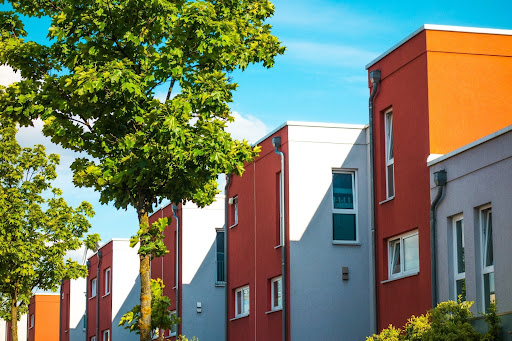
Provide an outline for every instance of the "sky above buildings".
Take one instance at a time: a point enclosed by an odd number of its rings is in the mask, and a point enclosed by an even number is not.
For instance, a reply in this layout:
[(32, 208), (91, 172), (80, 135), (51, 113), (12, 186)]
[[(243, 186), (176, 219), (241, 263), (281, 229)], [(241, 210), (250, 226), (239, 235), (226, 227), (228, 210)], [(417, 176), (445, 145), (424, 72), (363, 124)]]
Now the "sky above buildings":
[[(245, 72), (233, 72), (233, 78), (239, 85), (231, 105), (237, 122), (229, 128), (236, 137), (255, 141), (277, 126), (286, 121), (306, 121), (367, 124), (368, 120), (368, 91), (366, 64), (424, 24), (431, 24), (506, 29), (512, 29), (512, 22), (509, 15), (512, 9), (512, 1), (482, 1), (474, 5), (466, 1), (426, 1), (422, 2), (402, 1), (391, 1), (287, 0), (274, 0), (276, 15), (269, 21), (274, 27), (273, 31), (287, 48), (285, 55), (278, 57), (272, 70), (256, 65), (250, 66)], [(133, 209), (117, 211), (112, 205), (99, 205), (99, 194), (89, 189), (78, 189), (73, 187), (69, 167), (76, 155), (51, 144), (40, 132), (42, 123), (37, 121), (34, 128), (22, 129), (17, 138), (24, 147), (43, 142), (50, 152), (61, 154), (61, 164), (56, 185), (64, 190), (64, 195), (69, 204), (78, 205), (81, 200), (87, 200), (95, 206), (96, 215), (91, 221), (93, 227), (91, 231), (99, 233), (104, 243), (113, 238), (128, 238), (137, 231), (138, 226), (136, 213)], [(49, 23), (48, 19), (25, 19), (28, 38), (44, 44)], [(4, 84), (17, 78), (4, 69), (0, 67), (0, 82)], [(8, 5), (0, 5), (1, 10), (9, 9)]]

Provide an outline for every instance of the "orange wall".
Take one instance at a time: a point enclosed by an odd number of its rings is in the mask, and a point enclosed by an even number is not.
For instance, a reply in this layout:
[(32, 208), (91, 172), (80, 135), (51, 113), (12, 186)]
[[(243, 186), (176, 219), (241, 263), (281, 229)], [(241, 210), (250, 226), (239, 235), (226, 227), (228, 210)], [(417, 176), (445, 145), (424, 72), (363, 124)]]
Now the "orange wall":
[(435, 154), (443, 154), (463, 146), (507, 126), (512, 124), (512, 103), (509, 99), (512, 93), (512, 36), (482, 34), (438, 31), (427, 31), (429, 114), (430, 140), (430, 153)]
[(32, 297), (29, 308), (29, 316), (35, 314), (34, 328), (29, 329), (29, 341), (59, 341), (59, 322), (60, 300), (60, 295), (36, 295)]

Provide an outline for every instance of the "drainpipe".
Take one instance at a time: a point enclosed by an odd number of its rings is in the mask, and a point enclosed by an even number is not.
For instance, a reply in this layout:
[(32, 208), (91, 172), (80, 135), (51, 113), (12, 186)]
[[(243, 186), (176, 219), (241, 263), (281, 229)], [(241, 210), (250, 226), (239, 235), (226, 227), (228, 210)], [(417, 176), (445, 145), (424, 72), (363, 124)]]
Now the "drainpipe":
[(89, 285), (88, 287), (89, 281), (90, 266), (91, 264), (89, 260), (88, 260), (86, 264), (87, 265), (88, 275), (86, 279), (86, 283), (85, 300), (86, 305), (85, 314), (85, 341), (88, 341), (88, 322), (88, 307), (89, 289), (88, 291)]
[[(179, 296), (180, 293), (179, 288), (179, 260), (180, 262), (179, 251), (180, 251), (179, 244), (180, 233), (179, 232), (180, 228), (179, 219), (177, 215), (178, 205), (172, 204), (173, 215), (176, 220), (176, 257), (175, 272), (176, 294), (176, 317), (180, 317), (179, 313), (180, 313), (179, 305), (180, 301)], [(177, 335), (181, 334), (181, 323), (177, 327)]]
[(62, 300), (63, 294), (63, 286), (64, 280), (61, 280), (60, 295), (60, 299), (59, 320), (59, 341), (62, 341), (62, 330), (63, 326), (62, 319), (63, 314), (62, 313), (63, 309), (62, 304), (63, 306), (63, 298)]
[(381, 71), (378, 69), (370, 72), (370, 80), (372, 84), (372, 89), (369, 100), (369, 149), (370, 155), (369, 160), (370, 164), (369, 169), (370, 200), (369, 201), (370, 223), (372, 238), (371, 252), (372, 252), (371, 260), (373, 263), (374, 270), (373, 279), (373, 285), (374, 289), (371, 299), (372, 302), (371, 307), (373, 318), (372, 322), (373, 326), (373, 332), (377, 333), (377, 287), (378, 269), (376, 261), (376, 246), (377, 242), (375, 216), (375, 199), (374, 176), (374, 165), (375, 161), (374, 152), (374, 143), (373, 138), (374, 134), (373, 130), (374, 126), (373, 121), (373, 110), (374, 112), (373, 104), (381, 79)]
[(431, 239), (430, 243), (431, 247), (431, 266), (432, 306), (434, 309), (437, 305), (437, 266), (436, 243), (436, 220), (437, 208), (441, 201), (444, 197), (444, 188), (447, 182), (447, 174), (445, 170), (440, 170), (434, 173), (434, 182), (439, 188), (437, 192), (436, 196), (431, 204), (430, 213), (430, 221)]
[(282, 340), (287, 341), (287, 329), (286, 288), (286, 270), (285, 227), (284, 197), (284, 153), (278, 150), (281, 146), (281, 137), (277, 136), (272, 138), (272, 145), (274, 146), (276, 154), (280, 155), (281, 164), (280, 181), (280, 232), (282, 252), (282, 320)]
[(229, 321), (228, 310), (228, 273), (227, 269), (228, 269), (227, 265), (228, 259), (228, 244), (227, 240), (228, 236), (228, 206), (229, 202), (228, 193), (228, 189), (231, 182), (232, 175), (230, 174), (226, 176), (225, 195), (225, 208), (224, 241), (224, 270), (225, 292), (225, 315), (226, 319), (225, 326), (225, 340), (228, 341), (228, 325)]
[(100, 337), (99, 330), (99, 326), (100, 302), (99, 298), (100, 292), (99, 293), (100, 283), (100, 269), (102, 257), (102, 251), (98, 251), (97, 253), (98, 259), (97, 269), (97, 273), (96, 280), (97, 278), (96, 287), (96, 340), (99, 340), (99, 335)]

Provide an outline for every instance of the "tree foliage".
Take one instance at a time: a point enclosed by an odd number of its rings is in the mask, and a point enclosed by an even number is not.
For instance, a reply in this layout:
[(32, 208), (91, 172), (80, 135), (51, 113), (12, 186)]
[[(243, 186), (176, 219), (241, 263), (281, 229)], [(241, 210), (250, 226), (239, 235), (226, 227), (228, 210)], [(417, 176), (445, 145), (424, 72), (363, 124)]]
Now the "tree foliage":
[[(75, 185), (96, 188), (102, 203), (112, 202), (118, 208), (135, 207), (139, 216), (140, 236), (154, 235), (146, 217), (154, 204), (166, 199), (179, 203), (189, 200), (202, 207), (211, 203), (217, 191), (217, 177), (219, 173), (244, 173), (244, 163), (253, 159), (259, 149), (254, 149), (245, 141), (234, 140), (225, 130), (226, 124), (234, 120), (228, 105), (237, 86), (230, 74), (233, 70), (243, 70), (253, 62), (271, 68), (276, 56), (283, 53), (284, 49), (265, 21), (275, 10), (269, 0), (56, 0), (50, 1), (8, 0), (17, 13), (32, 16), (49, 16), (53, 20), (49, 31), (50, 45), (44, 46), (25, 40), (26, 31), (14, 12), (0, 12), (0, 61), (20, 71), (23, 80), (0, 92), (0, 112), (23, 125), (30, 125), (33, 118), (40, 117), (45, 121), (44, 133), (56, 143), (75, 151), (85, 152), (89, 155), (78, 159), (72, 164)], [(148, 245), (141, 239), (141, 280), (141, 340), (150, 339), (151, 300)], [(165, 86), (165, 100), (155, 96)]]
[[(64, 260), (67, 251), (79, 249), (83, 244), (85, 236), (90, 226), (87, 218), (94, 215), (92, 207), (89, 203), (83, 202), (76, 208), (71, 207), (63, 200), (61, 190), (52, 186), (52, 182), (56, 177), (55, 169), (59, 162), (59, 156), (55, 154), (45, 155), (45, 149), (41, 144), (31, 148), (21, 148), (15, 138), (16, 130), (15, 125), (0, 118), (0, 296), (0, 318), (13, 322), (13, 334), (16, 334), (16, 321), (26, 312), (34, 288), (45, 290), (56, 290), (63, 279), (83, 277), (87, 274), (87, 268), (70, 259)], [(97, 235), (88, 236), (88, 243), (97, 239)], [(17, 340), (17, 335), (13, 335), (13, 340)]]

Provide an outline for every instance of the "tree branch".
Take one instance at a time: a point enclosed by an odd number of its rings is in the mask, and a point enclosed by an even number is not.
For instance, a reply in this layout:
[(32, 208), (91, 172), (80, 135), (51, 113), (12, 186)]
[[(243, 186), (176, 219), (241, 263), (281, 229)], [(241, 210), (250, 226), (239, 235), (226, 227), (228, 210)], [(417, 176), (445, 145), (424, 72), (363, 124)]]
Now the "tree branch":
[(170, 98), (173, 88), (173, 87), (175, 83), (175, 79), (172, 79), (170, 85), (166, 98), (166, 100), (167, 102)]

